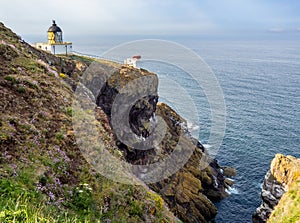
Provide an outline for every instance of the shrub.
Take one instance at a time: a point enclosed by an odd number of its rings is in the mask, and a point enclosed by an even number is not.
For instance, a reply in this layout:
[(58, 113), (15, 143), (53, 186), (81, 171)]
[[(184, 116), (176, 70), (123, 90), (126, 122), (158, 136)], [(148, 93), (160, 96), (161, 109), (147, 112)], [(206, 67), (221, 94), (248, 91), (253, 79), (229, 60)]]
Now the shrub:
[(79, 211), (89, 212), (92, 206), (93, 202), (92, 192), (92, 188), (90, 188), (88, 184), (81, 184), (73, 190), (72, 201), (72, 207), (73, 205), (75, 209)]
[(25, 93), (26, 91), (26, 89), (25, 88), (21, 86), (22, 87), (18, 87), (17, 92), (21, 93)]
[(64, 135), (61, 133), (56, 133), (56, 138), (59, 140), (63, 140), (64, 139)]
[(130, 204), (131, 208), (130, 207), (129, 214), (132, 216), (137, 216), (142, 217), (143, 214), (142, 209), (139, 205), (140, 204), (136, 201), (132, 201)]
[(5, 76), (4, 79), (13, 83), (13, 84), (17, 83), (17, 81), (14, 77), (10, 76)]

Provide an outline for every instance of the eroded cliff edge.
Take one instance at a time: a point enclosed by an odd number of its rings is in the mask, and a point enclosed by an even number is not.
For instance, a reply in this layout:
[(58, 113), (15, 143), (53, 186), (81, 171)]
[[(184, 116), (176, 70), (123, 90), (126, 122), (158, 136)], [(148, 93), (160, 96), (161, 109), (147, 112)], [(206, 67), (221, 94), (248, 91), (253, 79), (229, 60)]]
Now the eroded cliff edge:
[[(91, 64), (94, 60), (75, 56), (65, 57), (57, 57), (33, 48), (0, 23), (0, 51), (1, 73), (0, 77), (1, 109), (0, 129), (1, 167), (1, 190), (3, 198), (16, 198), (15, 202), (19, 202), (31, 210), (37, 205), (43, 210), (39, 217), (55, 222), (54, 217), (63, 215), (68, 219), (94, 221), (98, 219), (104, 222), (175, 222), (179, 221), (173, 214), (185, 222), (212, 222), (217, 212), (211, 200), (218, 200), (227, 196), (225, 189), (229, 186), (217, 161), (209, 157), (205, 149), (198, 140), (192, 138), (187, 129), (185, 120), (167, 105), (158, 102), (157, 88), (158, 82), (156, 75), (145, 70), (131, 68), (107, 61), (96, 61), (97, 65), (93, 71)], [(95, 87), (89, 90), (93, 93), (96, 104), (94, 111), (87, 111), (86, 115), (93, 113), (99, 137), (105, 142), (106, 149), (117, 158), (133, 164), (146, 164), (163, 159), (173, 152), (178, 143), (179, 137), (184, 141), (179, 146), (182, 151), (193, 149), (193, 153), (188, 162), (177, 172), (168, 178), (148, 185), (123, 185), (107, 179), (99, 174), (85, 159), (78, 145), (72, 124), (72, 114), (77, 113), (72, 106), (77, 83), (82, 77), (83, 73), (88, 74), (86, 81)], [(133, 82), (137, 80), (138, 89), (148, 88), (153, 93), (136, 100), (129, 114), (130, 129), (139, 137), (146, 138), (150, 136), (157, 121), (155, 117), (159, 116), (166, 122), (166, 134), (159, 145), (144, 151), (122, 144), (111, 125), (111, 109), (117, 95), (123, 94), (128, 98), (137, 96), (130, 93), (122, 92), (123, 87)], [(37, 193), (40, 201), (31, 198), (30, 205), (26, 203), (28, 194)], [(15, 215), (20, 212), (9, 212), (6, 205), (2, 205), (1, 213)], [(205, 156), (206, 168), (200, 168), (200, 159)], [(149, 82), (139, 82), (140, 77), (148, 77)], [(80, 199), (82, 191), (86, 192), (87, 199)], [(85, 135), (87, 140), (93, 140), (91, 135)], [(14, 193), (11, 188), (23, 188)], [(122, 105), (116, 109), (122, 112)], [(24, 181), (24, 173), (28, 179)], [(25, 198), (20, 200), (20, 196)]]
[[(93, 93), (96, 103), (105, 113), (111, 125), (120, 124), (122, 128), (118, 129), (118, 134), (116, 134), (117, 125), (113, 127), (116, 144), (121, 152), (123, 159), (134, 165), (145, 165), (144, 169), (135, 175), (139, 178), (143, 175), (150, 164), (159, 162), (166, 158), (176, 150), (183, 155), (188, 151), (193, 151), (191, 156), (178, 172), (163, 180), (148, 184), (149, 187), (160, 194), (172, 212), (185, 222), (212, 222), (217, 212), (212, 200), (219, 200), (227, 196), (225, 189), (229, 187), (228, 181), (226, 179), (221, 168), (216, 160), (210, 158), (206, 149), (202, 146), (200, 142), (191, 136), (188, 130), (186, 121), (167, 105), (163, 103), (158, 103), (158, 97), (157, 93), (158, 83), (158, 79), (156, 75), (143, 69), (138, 69), (118, 64), (114, 64), (92, 63), (85, 72), (84, 83)], [(156, 142), (154, 137), (154, 143), (149, 142), (150, 147), (146, 150), (140, 149), (138, 144), (129, 146), (124, 143), (123, 138), (127, 139), (128, 134), (132, 131), (136, 136), (145, 140), (151, 137), (156, 128), (163, 120), (166, 125), (166, 129), (161, 140)], [(123, 123), (123, 118), (129, 116), (129, 122), (130, 126), (125, 127), (126, 123)], [(130, 112), (126, 113), (126, 105), (131, 103)], [(173, 160), (174, 164), (181, 160)], [(164, 166), (164, 172), (169, 168)], [(123, 100), (118, 100), (119, 96)], [(118, 116), (114, 115), (117, 111)], [(146, 96), (143, 95), (147, 92)]]
[(278, 223), (287, 222), (300, 222), (300, 159), (290, 156), (285, 156), (281, 154), (277, 154), (271, 163), (270, 169), (267, 173), (264, 180), (261, 196), (262, 198), (262, 203), (260, 207), (256, 211), (253, 216), (253, 222), (257, 222), (261, 223), (266, 222), (274, 222)]

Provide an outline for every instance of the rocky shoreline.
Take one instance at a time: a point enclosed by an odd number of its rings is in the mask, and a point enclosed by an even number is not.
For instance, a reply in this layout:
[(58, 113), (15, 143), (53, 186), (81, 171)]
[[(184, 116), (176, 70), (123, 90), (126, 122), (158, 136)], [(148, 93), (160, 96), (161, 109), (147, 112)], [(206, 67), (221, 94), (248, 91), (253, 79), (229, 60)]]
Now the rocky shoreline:
[[(297, 206), (297, 201), (299, 194), (293, 192), (293, 189), (299, 190), (300, 164), (300, 159), (290, 156), (285, 156), (281, 154), (277, 154), (271, 163), (270, 169), (265, 176), (261, 195), (262, 201), (261, 206), (257, 208), (252, 218), (254, 223), (275, 222), (283, 222), (278, 219), (285, 219), (285, 222), (300, 222), (299, 206), (295, 213), (293, 212), (293, 208), (288, 207), (290, 204), (285, 200), (289, 200), (291, 204)], [(288, 221), (288, 219), (292, 219), (294, 216), (292, 215), (296, 213), (295, 219)], [(290, 195), (293, 199), (287, 199)], [(291, 211), (293, 214), (289, 213)]]
[[(0, 104), (1, 115), (0, 120), (0, 189), (1, 193), (0, 222), (17, 218), (22, 222), (34, 219), (43, 219), (49, 222), (55, 222), (54, 216), (67, 217), (62, 220), (77, 219), (72, 222), (92, 222), (99, 218), (102, 222), (177, 222), (213, 222), (218, 210), (213, 203), (228, 196), (227, 190), (235, 183), (228, 178), (237, 174), (234, 168), (221, 166), (218, 161), (209, 157), (207, 149), (188, 132), (186, 121), (165, 103), (158, 103), (159, 94), (157, 94), (158, 80), (156, 75), (146, 70), (138, 69), (107, 61), (81, 57), (73, 55), (59, 57), (33, 48), (0, 22), (0, 65), (1, 69), (0, 82), (1, 99)], [(134, 165), (147, 165), (163, 160), (173, 153), (178, 145), (179, 151), (193, 151), (188, 160), (179, 170), (163, 180), (141, 185), (124, 185), (105, 178), (98, 173), (91, 164), (86, 161), (79, 148), (72, 124), (72, 115), (75, 111), (72, 106), (77, 85), (83, 74), (87, 72), (93, 62), (99, 65), (98, 70), (89, 70), (93, 73), (97, 71), (98, 76), (89, 75), (85, 83), (90, 86), (96, 105), (94, 112), (98, 135), (105, 143), (106, 149), (118, 159)], [(300, 222), (299, 208), (300, 204), (300, 160), (293, 157), (277, 154), (271, 164), (270, 169), (265, 176), (261, 195), (262, 203), (253, 215), (253, 222), (264, 223)], [(133, 104), (129, 114), (129, 126), (138, 138), (146, 139), (151, 136), (156, 126), (161, 122), (165, 122), (166, 132), (160, 143), (147, 150), (139, 150), (122, 142), (119, 137), (125, 135), (126, 131), (116, 134), (112, 121), (112, 112), (114, 101), (120, 93), (127, 98), (136, 98), (144, 90), (151, 91), (149, 95), (140, 98)], [(122, 92), (123, 87), (136, 82), (137, 93)], [(132, 174), (132, 179), (142, 179), (142, 172)], [(83, 190), (89, 198), (77, 197)], [(138, 81), (142, 77), (148, 78), (146, 83)], [(91, 135), (85, 135), (86, 139), (93, 141)], [(3, 202), (10, 199), (11, 207)], [(123, 107), (119, 106), (117, 110), (122, 111)], [(11, 208), (19, 208), (13, 212)]]
[[(212, 201), (220, 200), (228, 196), (226, 189), (234, 183), (225, 178), (230, 175), (236, 171), (221, 167), (216, 160), (210, 158), (207, 151), (199, 141), (191, 136), (187, 129), (186, 121), (167, 105), (158, 102), (157, 88), (158, 84), (157, 75), (142, 69), (137, 69), (108, 61), (98, 60), (71, 55), (58, 57), (34, 48), (28, 44), (1, 23), (0, 28), (0, 59), (2, 72), (0, 77), (1, 109), (0, 129), (1, 161), (1, 179), (11, 183), (0, 185), (1, 191), (11, 191), (1, 186), (22, 182), (20, 170), (30, 172), (32, 181), (23, 182), (22, 187), (26, 194), (37, 193), (46, 200), (41, 207), (45, 211), (50, 205), (55, 214), (43, 215), (43, 219), (49, 219), (62, 213), (69, 213), (80, 219), (99, 219), (105, 222), (115, 221), (136, 222), (200, 222), (214, 222), (217, 210)], [(94, 61), (100, 66), (99, 70), (90, 70), (92, 75), (87, 78), (85, 84), (89, 86), (96, 103), (94, 113), (87, 111), (83, 115), (95, 114), (95, 126), (108, 151), (118, 159), (136, 165), (150, 164), (164, 159), (174, 152), (176, 147), (183, 152), (192, 151), (191, 155), (182, 168), (165, 179), (145, 185), (125, 185), (109, 180), (98, 174), (91, 164), (85, 160), (79, 147), (72, 124), (72, 114), (77, 112), (72, 106), (76, 87), (83, 74), (87, 72)], [(133, 105), (129, 115), (130, 128), (138, 138), (148, 139), (158, 123), (157, 116), (166, 124), (166, 132), (161, 142), (147, 150), (138, 150), (123, 143), (119, 137), (126, 134), (126, 129), (118, 135), (113, 127), (111, 117), (114, 101), (120, 93), (130, 99), (140, 95), (130, 92), (122, 92), (123, 87), (136, 81), (136, 93), (146, 89), (153, 93), (139, 99)], [(84, 186), (88, 190), (85, 195), (91, 197), (82, 204), (82, 199), (74, 197), (81, 195), (75, 190), (84, 191)], [(37, 210), (35, 202), (27, 203), (26, 198), (23, 205)], [(86, 134), (86, 141), (93, 140), (92, 135)], [(143, 175), (136, 174), (131, 177), (135, 180)], [(4, 213), (0, 220), (10, 212), (0, 209)], [(146, 82), (140, 82), (141, 77), (148, 78)], [(33, 217), (22, 215), (23, 220)], [(116, 111), (122, 111), (123, 107), (119, 106)], [(10, 192), (2, 196), (11, 197)], [(10, 174), (12, 165), (14, 173)], [(92, 74), (97, 71), (97, 77)]]
[[(231, 176), (236, 174), (235, 168), (221, 168), (217, 160), (210, 158), (207, 151), (199, 141), (191, 136), (187, 128), (186, 121), (181, 117), (170, 107), (163, 103), (158, 103), (158, 97), (157, 93), (158, 83), (158, 79), (156, 75), (143, 69), (139, 70), (131, 67), (116, 64), (110, 65), (100, 63), (96, 65), (101, 73), (101, 78), (97, 75), (89, 77), (87, 86), (103, 86), (99, 92), (97, 89), (91, 91), (97, 92), (94, 96), (98, 105), (106, 114), (112, 126), (112, 109), (115, 99), (126, 85), (131, 85), (130, 89), (136, 89), (121, 94), (123, 98), (132, 100), (139, 98), (130, 111), (129, 118), (130, 129), (122, 129), (119, 135), (115, 135), (118, 148), (123, 154), (125, 160), (135, 165), (147, 165), (157, 162), (166, 158), (176, 149), (180, 151), (188, 151), (193, 150), (192, 154), (187, 163), (177, 172), (167, 178), (155, 183), (147, 184), (151, 189), (160, 194), (170, 209), (177, 217), (185, 222), (212, 222), (217, 212), (217, 210), (211, 201), (221, 200), (229, 195), (225, 190), (234, 183), (226, 178), (226, 174)], [(152, 126), (159, 125), (158, 116), (166, 125), (166, 132), (164, 137), (160, 143), (151, 149), (145, 150), (134, 149), (136, 148), (126, 145), (117, 137), (123, 137), (132, 130), (138, 136), (147, 139), (153, 132)], [(116, 105), (115, 109), (119, 112), (124, 112), (124, 105)], [(140, 97), (141, 92), (152, 92), (152, 94), (145, 97)], [(178, 144), (180, 138), (183, 143)], [(123, 121), (118, 119), (117, 124)], [(145, 78), (141, 82), (141, 76)], [(203, 165), (207, 167), (201, 169)], [(206, 163), (202, 163), (204, 159)]]
[(260, 207), (257, 208), (256, 211), (253, 216), (253, 222), (256, 223), (261, 223), (266, 222), (269, 218), (276, 205), (277, 205), (281, 198), (284, 193), (286, 192), (282, 184), (277, 181), (272, 174), (269, 170), (265, 176), (261, 194), (262, 203)]

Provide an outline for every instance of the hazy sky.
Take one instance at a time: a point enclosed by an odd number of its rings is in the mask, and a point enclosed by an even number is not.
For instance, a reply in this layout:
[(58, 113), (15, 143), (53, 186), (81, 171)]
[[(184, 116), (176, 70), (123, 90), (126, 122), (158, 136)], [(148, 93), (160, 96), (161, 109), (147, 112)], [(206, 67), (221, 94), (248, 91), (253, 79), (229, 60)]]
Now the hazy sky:
[(50, 1), (36, 0), (0, 0), (2, 3), (0, 7), (0, 20), (19, 34), (21, 35), (40, 34), (44, 34), (51, 24), (51, 20), (55, 19), (64, 32), (72, 35), (113, 34), (146, 34), (150, 35), (169, 34), (218, 34), (252, 32), (265, 32), (300, 33), (300, 0), (54, 0)]

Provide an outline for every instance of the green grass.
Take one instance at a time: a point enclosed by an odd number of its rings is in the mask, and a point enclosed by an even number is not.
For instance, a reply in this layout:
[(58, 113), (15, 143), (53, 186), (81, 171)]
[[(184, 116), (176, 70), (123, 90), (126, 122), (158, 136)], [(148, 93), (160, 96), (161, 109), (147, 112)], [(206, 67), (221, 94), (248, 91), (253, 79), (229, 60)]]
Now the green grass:
[(64, 139), (64, 134), (59, 132), (60, 133), (56, 133), (56, 139), (60, 141)]
[[(74, 192), (72, 199), (72, 209), (59, 208), (55, 205), (51, 205), (46, 195), (36, 189), (35, 185), (37, 179), (32, 170), (26, 169), (21, 172), (15, 173), (16, 176), (3, 178), (0, 179), (0, 223), (9, 223), (14, 222), (19, 223), (50, 222), (70, 222), (74, 223), (81, 222), (97, 222), (95, 214), (87, 211), (83, 211), (87, 206), (91, 204), (91, 193), (80, 193), (80, 196)], [(14, 172), (12, 168), (6, 168), (6, 172), (10, 175)], [(68, 206), (67, 202), (64, 206)], [(86, 189), (90, 192), (89, 188)]]
[[(82, 183), (78, 183), (75, 185), (56, 185), (54, 178), (58, 175), (57, 171), (53, 173), (48, 173), (44, 171), (40, 172), (36, 170), (48, 169), (46, 166), (35, 167), (37, 165), (27, 166), (5, 164), (0, 167), (0, 223), (8, 222), (25, 223), (46, 222), (44, 223), (56, 222), (60, 223), (102, 222), (106, 220), (113, 222), (143, 222), (146, 216), (152, 216), (152, 222), (169, 222), (163, 204), (162, 198), (152, 192), (147, 191), (142, 186), (125, 185), (119, 184), (107, 179), (99, 174), (95, 176), (91, 176), (87, 165), (78, 170), (78, 177)], [(55, 194), (56, 198), (61, 198), (62, 202), (58, 204), (50, 198), (49, 191)], [(41, 185), (46, 190), (42, 192), (37, 185)], [(51, 167), (52, 171), (56, 169), (55, 165), (46, 165)], [(58, 196), (57, 191), (63, 192)], [(106, 209), (108, 203), (108, 208)]]
[[(29, 199), (25, 196), (22, 195), (16, 199), (9, 198), (2, 207), (0, 213), (0, 221), (3, 223), (9, 223), (13, 222), (20, 223), (32, 223), (39, 222), (48, 223), (57, 222), (66, 223), (70, 222), (74, 223), (85, 222), (96, 222), (90, 215), (86, 215), (78, 216), (76, 214), (66, 211), (62, 211), (54, 207), (47, 205), (43, 202), (33, 204), (31, 199)], [(97, 221), (100, 222), (100, 220)]]
[(47, 70), (46, 69), (43, 65), (29, 58), (23, 57), (19, 57), (15, 59), (13, 63), (15, 67), (16, 66), (19, 66), (26, 70), (28, 72), (33, 74), (33, 73), (37, 74), (38, 73), (46, 73)]
[[(47, 222), (77, 223), (82, 222), (146, 222), (170, 222), (174, 222), (171, 214), (165, 207), (162, 200), (159, 196), (149, 195), (149, 189), (142, 186), (123, 185), (110, 180), (95, 172), (80, 153), (74, 139), (68, 133), (72, 128), (72, 122), (71, 117), (74, 112), (72, 106), (72, 94), (71, 87), (55, 77), (53, 73), (49, 72), (46, 65), (39, 63), (37, 59), (42, 59), (47, 64), (48, 59), (52, 61), (52, 56), (34, 54), (35, 50), (29, 52), (26, 45), (22, 45), (14, 34), (0, 23), (0, 38), (9, 44), (14, 44), (18, 52), (12, 47), (0, 45), (0, 51), (5, 54), (5, 63), (0, 65), (2, 74), (5, 80), (3, 85), (10, 94), (14, 94), (14, 101), (16, 106), (6, 110), (1, 114), (0, 129), (0, 186), (0, 222), (20, 222), (24, 223)], [(109, 151), (114, 151), (114, 140), (99, 122), (98, 128), (101, 136), (105, 137)], [(66, 58), (69, 64), (71, 58), (89, 64), (95, 60), (90, 58), (71, 56)], [(50, 68), (57, 71), (67, 68), (67, 62), (63, 60), (61, 66)], [(4, 94), (3, 101), (7, 98), (8, 93)], [(37, 109), (28, 109), (27, 105)], [(103, 62), (113, 64), (112, 62)]]
[(299, 179), (291, 185), (290, 189), (284, 194), (278, 204), (275, 208), (268, 222), (269, 223), (291, 223), (300, 222), (300, 179)]
[(21, 93), (25, 93), (26, 91), (27, 90), (23, 87), (21, 86), (17, 88), (17, 92)]
[(65, 108), (65, 111), (68, 116), (72, 117), (72, 111), (73, 113), (72, 107), (69, 107)]
[[(67, 57), (73, 60), (79, 61), (84, 63), (89, 64), (93, 62), (94, 60), (95, 62), (95, 59), (83, 56), (74, 55), (71, 55), (67, 56)], [(63, 54), (62, 57), (65, 57)]]

